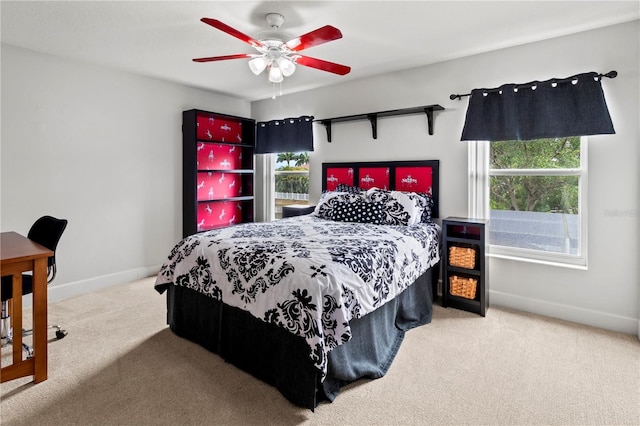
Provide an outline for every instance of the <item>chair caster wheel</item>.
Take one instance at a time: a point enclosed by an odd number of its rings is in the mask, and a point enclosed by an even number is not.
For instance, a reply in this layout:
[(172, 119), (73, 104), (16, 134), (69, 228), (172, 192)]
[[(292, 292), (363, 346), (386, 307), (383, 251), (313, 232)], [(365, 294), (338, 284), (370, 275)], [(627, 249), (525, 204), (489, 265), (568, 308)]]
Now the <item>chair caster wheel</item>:
[(55, 334), (56, 334), (56, 338), (59, 340), (65, 337), (68, 333), (66, 330), (57, 330)]

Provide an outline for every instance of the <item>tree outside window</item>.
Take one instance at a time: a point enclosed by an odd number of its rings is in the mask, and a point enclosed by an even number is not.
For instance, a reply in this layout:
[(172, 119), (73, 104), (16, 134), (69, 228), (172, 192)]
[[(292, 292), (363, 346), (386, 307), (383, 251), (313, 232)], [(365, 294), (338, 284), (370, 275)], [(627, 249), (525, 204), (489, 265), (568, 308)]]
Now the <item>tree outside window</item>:
[(291, 152), (277, 154), (275, 169), (275, 215), (277, 219), (281, 217), (282, 206), (293, 204), (308, 204), (309, 182), (309, 154), (306, 152), (295, 153)]
[(491, 225), (490, 244), (500, 246), (511, 247), (580, 256), (582, 244), (581, 217), (582, 180), (584, 175), (581, 137), (567, 137), (526, 141), (491, 142), (489, 150), (489, 201)]

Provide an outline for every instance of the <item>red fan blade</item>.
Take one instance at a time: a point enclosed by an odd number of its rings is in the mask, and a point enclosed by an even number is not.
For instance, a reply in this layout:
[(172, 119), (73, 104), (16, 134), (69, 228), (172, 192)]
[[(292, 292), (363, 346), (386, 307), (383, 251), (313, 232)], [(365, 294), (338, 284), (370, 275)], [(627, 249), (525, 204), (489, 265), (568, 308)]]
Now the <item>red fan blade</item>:
[(285, 44), (291, 51), (298, 51), (331, 41), (342, 38), (342, 34), (339, 29), (329, 25), (325, 26), (295, 38), (289, 41)]
[(192, 60), (195, 62), (206, 62), (217, 61), (233, 59), (247, 58), (255, 56), (254, 54), (234, 54), (236, 55), (232, 55), (218, 56), (212, 57), (196, 58)]
[(209, 18), (202, 18), (201, 21), (228, 34), (237, 38), (255, 47), (258, 47), (263, 45), (261, 42), (231, 27), (225, 24), (218, 20)]
[(310, 67), (340, 75), (345, 75), (349, 73), (351, 69), (349, 66), (339, 64), (318, 59), (306, 56), (299, 55), (295, 55), (295, 63), (305, 66)]

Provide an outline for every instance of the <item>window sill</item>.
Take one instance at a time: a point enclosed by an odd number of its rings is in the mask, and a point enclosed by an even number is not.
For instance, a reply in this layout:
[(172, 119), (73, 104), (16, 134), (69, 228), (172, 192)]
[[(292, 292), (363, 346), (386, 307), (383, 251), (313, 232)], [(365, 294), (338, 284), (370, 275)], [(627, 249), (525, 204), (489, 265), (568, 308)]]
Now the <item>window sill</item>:
[(526, 254), (522, 253), (518, 253), (514, 250), (496, 250), (496, 246), (491, 246), (487, 256), (491, 258), (502, 259), (520, 262), (531, 263), (548, 266), (565, 268), (584, 271), (588, 270), (585, 258), (573, 256), (565, 256), (561, 254), (546, 254), (532, 253)]

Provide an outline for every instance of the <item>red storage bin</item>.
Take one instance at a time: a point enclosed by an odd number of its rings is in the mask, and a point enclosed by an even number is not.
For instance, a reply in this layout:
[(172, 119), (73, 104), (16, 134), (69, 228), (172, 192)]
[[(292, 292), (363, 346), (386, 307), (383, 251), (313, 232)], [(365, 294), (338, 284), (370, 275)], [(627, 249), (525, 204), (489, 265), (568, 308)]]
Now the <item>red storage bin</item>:
[(213, 115), (197, 115), (197, 139), (231, 143), (242, 143), (242, 123), (236, 120), (217, 117)]
[(197, 148), (197, 166), (198, 170), (225, 170), (242, 169), (242, 148), (238, 146), (227, 145), (199, 142)]
[(198, 232), (227, 226), (242, 222), (242, 203), (233, 201), (210, 201), (212, 202), (199, 203), (197, 213), (197, 230)]
[(236, 173), (214, 172), (199, 172), (197, 179), (197, 200), (202, 201), (235, 197), (242, 196), (242, 176)]

